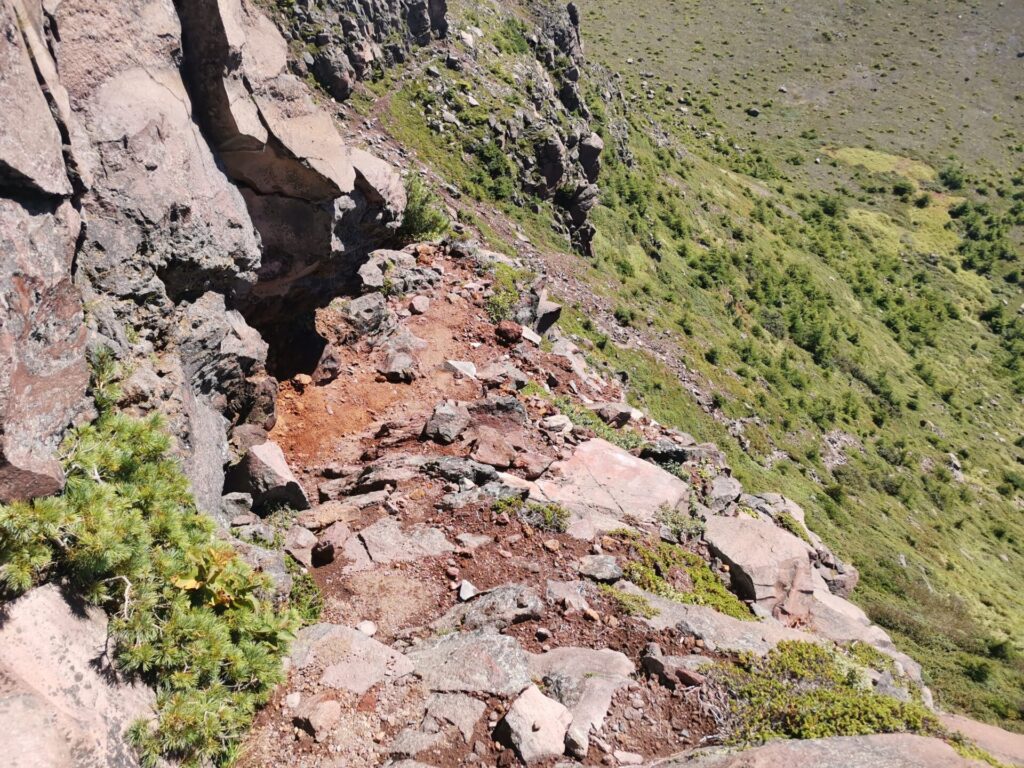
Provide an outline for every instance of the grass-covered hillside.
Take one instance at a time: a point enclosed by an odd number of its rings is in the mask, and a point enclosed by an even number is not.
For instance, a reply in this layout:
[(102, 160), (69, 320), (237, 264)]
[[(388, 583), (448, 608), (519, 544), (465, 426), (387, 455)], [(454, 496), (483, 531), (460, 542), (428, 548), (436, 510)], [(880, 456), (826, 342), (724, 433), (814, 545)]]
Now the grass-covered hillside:
[[(863, 573), (854, 598), (922, 664), (940, 703), (1024, 731), (1024, 255), (1024, 106), (1021, 102), (1024, 58), (1018, 58), (1024, 15), (1018, 3), (773, 3), (586, 0), (579, 3), (589, 65), (581, 80), (593, 126), (605, 140), (592, 258), (578, 258), (579, 272), (624, 326), (675, 351), (705, 395), (697, 399), (672, 370), (640, 350), (608, 341), (615, 331), (581, 312), (566, 311), (562, 327), (589, 340), (594, 360), (629, 372), (632, 396), (659, 419), (723, 446), (750, 491), (781, 491), (805, 506), (812, 527)], [(506, 118), (543, 102), (545, 75), (530, 49), (531, 10), (511, 3), (449, 3), (455, 29), (481, 29), (473, 52), (454, 34), (451, 47), (473, 63), (461, 71), (443, 68), (428, 50), (369, 85), (353, 102), (463, 194), (464, 218), (488, 236), (490, 209), (506, 213), (543, 252), (566, 251), (566, 239), (552, 232), (553, 204), (522, 194), (506, 151), (493, 144), (490, 117)], [(556, 116), (569, 127), (578, 115)]]

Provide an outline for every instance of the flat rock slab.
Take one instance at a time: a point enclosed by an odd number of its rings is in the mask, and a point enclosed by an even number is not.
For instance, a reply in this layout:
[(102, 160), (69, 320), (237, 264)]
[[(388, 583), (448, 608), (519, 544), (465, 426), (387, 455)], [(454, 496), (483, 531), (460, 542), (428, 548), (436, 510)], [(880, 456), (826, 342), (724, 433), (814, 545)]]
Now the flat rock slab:
[(338, 625), (318, 624), (300, 631), (292, 648), (292, 661), (295, 668), (301, 670), (315, 665), (322, 669), (320, 684), (325, 687), (345, 691), (360, 695), (387, 678), (395, 678), (412, 673), (413, 664), (402, 654), (355, 629)]
[(452, 633), (428, 640), (408, 652), (407, 657), (413, 664), (414, 671), (429, 689), (436, 692), (480, 693), (505, 696), (516, 695), (530, 684), (527, 655), (515, 639), (486, 630)]
[(424, 728), (439, 728), (446, 724), (450, 724), (458, 729), (467, 744), (471, 741), (477, 723), (483, 715), (486, 707), (484, 702), (464, 694), (435, 693), (427, 701), (424, 722)]
[(559, 503), (572, 514), (568, 533), (574, 537), (588, 539), (601, 532), (606, 532), (630, 523), (649, 524), (656, 522), (660, 508), (664, 506), (674, 509), (689, 500), (689, 486), (676, 476), (601, 439), (596, 438), (580, 444), (569, 459), (552, 464), (542, 479), (537, 480), (531, 492), (540, 501)]
[(1024, 766), (1024, 734), (1010, 732), (996, 726), (984, 723), (959, 715), (942, 714), (940, 718), (941, 723), (949, 730), (962, 733), (998, 760), (1015, 766)]
[[(453, 551), (454, 547), (445, 537), (443, 532), (439, 529), (423, 525), (415, 525), (406, 529), (394, 518), (386, 517), (360, 531), (357, 537), (351, 540), (361, 542), (371, 563), (383, 564), (395, 562), (407, 562), (426, 557), (433, 557)], [(358, 555), (350, 551), (353, 547), (350, 542), (346, 547), (346, 553), (352, 555), (358, 566), (365, 567), (370, 563), (359, 563)]]
[(138, 758), (123, 736), (135, 719), (150, 717), (156, 698), (148, 688), (112, 682), (100, 663), (106, 640), (106, 618), (101, 610), (70, 605), (55, 586), (49, 585), (34, 590), (8, 605), (0, 631), (0, 722), (3, 726), (3, 764), (12, 768), (137, 768)]
[(546, 681), (548, 694), (568, 708), (573, 718), (566, 732), (565, 743), (572, 755), (582, 758), (588, 754), (590, 733), (602, 728), (616, 691), (628, 685), (635, 670), (633, 663), (622, 653), (608, 649), (595, 649), (579, 647), (562, 647), (543, 654), (530, 656), (530, 673), (532, 678)]
[(513, 584), (500, 586), (467, 598), (467, 602), (453, 606), (449, 611), (431, 625), (434, 629), (458, 629), (470, 630), (491, 627), (500, 630), (514, 623), (543, 617), (544, 604), (541, 598), (533, 588), (522, 584)]
[(629, 593), (643, 596), (658, 612), (657, 616), (641, 619), (653, 628), (659, 630), (674, 628), (684, 635), (704, 641), (706, 648), (711, 651), (734, 652), (748, 652), (763, 656), (781, 641), (790, 640), (821, 643), (823, 638), (786, 627), (774, 619), (745, 621), (728, 616), (705, 606), (685, 605), (644, 591), (627, 582), (619, 582), (617, 586)]
[(807, 740), (779, 741), (741, 752), (695, 754), (652, 764), (663, 768), (983, 768), (983, 763), (961, 757), (952, 747), (939, 739), (908, 734), (875, 735)]

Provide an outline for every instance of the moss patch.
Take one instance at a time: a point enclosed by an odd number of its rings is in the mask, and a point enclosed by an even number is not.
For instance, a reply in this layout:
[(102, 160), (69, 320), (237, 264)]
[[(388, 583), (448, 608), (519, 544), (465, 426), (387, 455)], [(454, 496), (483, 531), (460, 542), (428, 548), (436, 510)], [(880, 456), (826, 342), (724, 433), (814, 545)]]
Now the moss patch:
[(630, 544), (630, 552), (623, 570), (624, 576), (639, 587), (653, 594), (684, 604), (707, 606), (724, 614), (743, 620), (750, 620), (754, 618), (745, 604), (729, 591), (701, 557), (678, 546), (664, 542), (651, 543), (634, 534), (618, 533), (619, 537)]

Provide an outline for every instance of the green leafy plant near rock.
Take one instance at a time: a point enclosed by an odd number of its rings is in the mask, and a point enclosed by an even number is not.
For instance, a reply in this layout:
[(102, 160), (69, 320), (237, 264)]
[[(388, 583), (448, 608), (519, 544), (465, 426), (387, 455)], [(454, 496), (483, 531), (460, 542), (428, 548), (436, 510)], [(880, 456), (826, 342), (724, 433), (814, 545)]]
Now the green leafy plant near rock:
[[(625, 578), (648, 592), (680, 603), (706, 606), (729, 616), (743, 620), (750, 620), (754, 618), (745, 604), (727, 589), (701, 557), (678, 546), (664, 542), (648, 543), (637, 534), (629, 532), (618, 532), (618, 536), (629, 544), (630, 553), (623, 569)], [(684, 575), (691, 585), (685, 591), (673, 585), (672, 580), (675, 575)]]
[(615, 429), (604, 422), (594, 412), (564, 396), (554, 397), (554, 403), (561, 413), (569, 418), (575, 426), (587, 428), (594, 432), (596, 436), (626, 450), (632, 450), (643, 445), (645, 441), (641, 435), (629, 428)]
[(108, 355), (99, 355), (94, 362), (93, 392), (100, 415), (94, 423), (75, 429), (63, 444), (66, 490), (59, 496), (0, 507), (0, 590), (14, 596), (45, 580), (58, 581), (110, 613), (109, 635), (113, 658), (121, 671), (153, 686), (157, 692), (156, 719), (136, 723), (128, 734), (147, 766), (166, 758), (188, 766), (228, 763), (255, 714), (282, 677), (281, 660), (299, 620), (291, 608), (278, 611), (263, 597), (271, 587), (215, 535), (214, 524), (197, 510), (181, 467), (169, 454), (170, 441), (158, 417), (136, 420), (116, 411), (116, 373)]
[(526, 278), (530, 275), (522, 270), (518, 270), (506, 264), (496, 263), (493, 269), (493, 276), (492, 293), (487, 299), (485, 308), (491, 321), (496, 324), (503, 320), (512, 319), (519, 304), (521, 296), (518, 286), (519, 281)]

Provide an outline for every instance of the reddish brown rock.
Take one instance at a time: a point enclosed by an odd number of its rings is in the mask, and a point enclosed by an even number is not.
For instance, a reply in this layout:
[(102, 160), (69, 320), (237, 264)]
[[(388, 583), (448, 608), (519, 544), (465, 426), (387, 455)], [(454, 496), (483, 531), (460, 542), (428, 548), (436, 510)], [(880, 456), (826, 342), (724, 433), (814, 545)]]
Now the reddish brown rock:
[(471, 458), (479, 463), (489, 465), (501, 470), (509, 468), (516, 457), (515, 451), (498, 430), (488, 427), (480, 427), (475, 430), (476, 436)]
[(495, 328), (495, 335), (498, 342), (503, 345), (510, 346), (517, 344), (523, 338), (523, 329), (521, 325), (510, 320), (502, 320)]
[(686, 756), (674, 760), (658, 761), (659, 768), (823, 768), (827, 766), (831, 768), (985, 768), (983, 763), (962, 757), (947, 743), (939, 739), (908, 734), (884, 734), (878, 735), (816, 739), (803, 741), (795, 740), (779, 741), (744, 751), (727, 753), (718, 751), (709, 754)]

